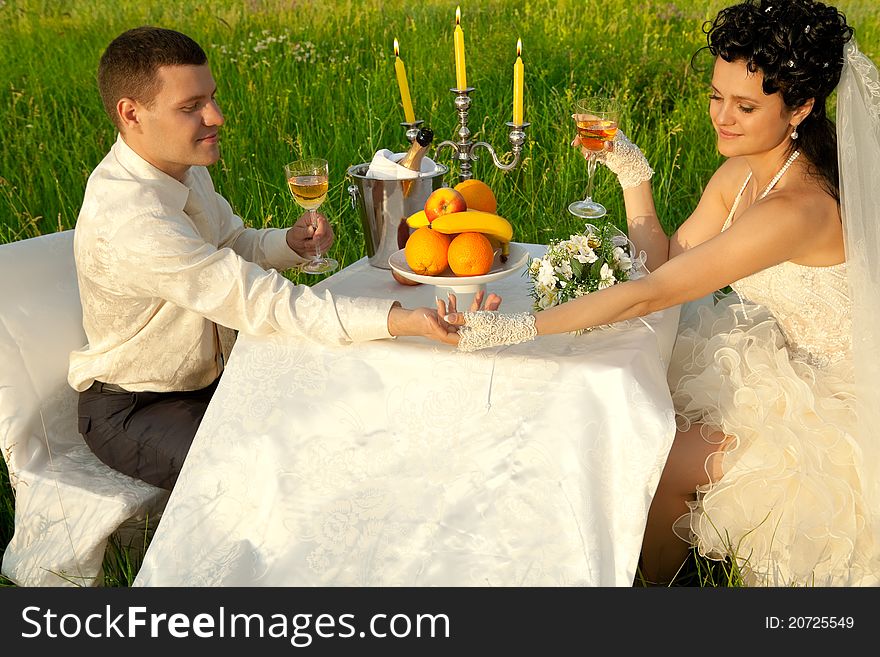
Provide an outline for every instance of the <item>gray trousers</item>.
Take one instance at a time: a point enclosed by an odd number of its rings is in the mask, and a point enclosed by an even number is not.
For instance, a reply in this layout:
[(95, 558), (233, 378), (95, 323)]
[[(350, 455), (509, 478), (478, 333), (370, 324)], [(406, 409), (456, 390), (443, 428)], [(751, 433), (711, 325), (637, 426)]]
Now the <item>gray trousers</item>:
[(118, 387), (96, 381), (90, 388), (80, 393), (78, 404), (79, 430), (90, 449), (100, 460), (113, 469), (167, 490), (173, 488), (202, 418), (219, 379), (207, 387), (196, 391), (162, 393), (152, 392), (129, 392)]

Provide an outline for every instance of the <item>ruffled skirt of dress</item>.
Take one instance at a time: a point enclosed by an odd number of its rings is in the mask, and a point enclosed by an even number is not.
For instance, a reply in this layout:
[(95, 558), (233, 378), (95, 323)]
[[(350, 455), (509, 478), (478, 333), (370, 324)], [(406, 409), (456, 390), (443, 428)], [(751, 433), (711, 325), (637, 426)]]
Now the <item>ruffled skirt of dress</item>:
[(669, 369), (669, 381), (680, 431), (698, 423), (705, 438), (718, 431), (732, 438), (725, 449), (709, 458), (707, 473), (720, 461), (721, 478), (700, 489), (690, 511), (675, 524), (677, 533), (697, 547), (700, 554), (713, 559), (729, 558), (738, 566), (746, 585), (789, 586), (831, 586), (878, 585), (878, 570), (872, 538), (865, 528), (869, 518), (861, 495), (859, 450), (852, 436), (856, 427), (851, 360), (821, 367), (791, 357), (777, 323), (765, 308), (743, 303), (732, 294), (712, 304), (694, 304), (685, 310)]

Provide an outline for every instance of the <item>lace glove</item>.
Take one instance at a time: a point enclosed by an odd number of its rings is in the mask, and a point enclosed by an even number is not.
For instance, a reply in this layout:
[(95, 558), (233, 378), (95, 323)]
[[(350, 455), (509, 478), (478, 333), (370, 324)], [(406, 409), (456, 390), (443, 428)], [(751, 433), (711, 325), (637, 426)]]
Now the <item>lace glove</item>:
[(459, 330), (460, 340), (458, 344), (458, 350), (468, 352), (495, 346), (510, 345), (533, 340), (537, 334), (535, 326), (535, 317), (531, 313), (503, 314), (496, 311), (461, 312), (465, 323)]
[(639, 147), (629, 140), (619, 128), (613, 141), (613, 150), (599, 152), (596, 157), (617, 175), (620, 184), (623, 190), (634, 187), (651, 178), (654, 172)]

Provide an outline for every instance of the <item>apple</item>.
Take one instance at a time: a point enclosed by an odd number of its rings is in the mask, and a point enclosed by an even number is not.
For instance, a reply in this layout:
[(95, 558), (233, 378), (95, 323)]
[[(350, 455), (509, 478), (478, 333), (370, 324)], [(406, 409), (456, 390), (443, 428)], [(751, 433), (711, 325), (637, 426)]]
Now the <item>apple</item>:
[(467, 204), (463, 195), (458, 191), (450, 187), (441, 187), (431, 192), (424, 205), (424, 211), (429, 223), (439, 216), (451, 213), (462, 212), (467, 210)]
[(391, 272), (394, 279), (399, 283), (403, 285), (412, 286), (420, 285), (421, 283), (409, 279), (399, 274), (394, 270), (392, 268)]

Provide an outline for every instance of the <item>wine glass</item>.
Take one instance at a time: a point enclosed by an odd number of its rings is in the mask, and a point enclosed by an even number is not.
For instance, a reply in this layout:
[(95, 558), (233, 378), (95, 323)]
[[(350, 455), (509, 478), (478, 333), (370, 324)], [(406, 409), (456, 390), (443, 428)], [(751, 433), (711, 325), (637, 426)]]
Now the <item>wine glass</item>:
[(588, 151), (587, 160), (587, 172), (588, 180), (586, 196), (583, 200), (572, 202), (568, 207), (569, 212), (578, 217), (592, 219), (604, 216), (607, 212), (606, 207), (592, 199), (593, 180), (598, 160), (596, 155), (607, 148), (607, 144), (613, 140), (618, 128), (619, 106), (616, 100), (602, 96), (594, 96), (576, 100), (574, 115), (580, 145)]
[[(284, 167), (287, 183), (294, 200), (300, 207), (309, 212), (313, 227), (317, 226), (316, 211), (327, 197), (329, 182), (328, 160), (317, 158), (305, 158), (288, 163)], [(317, 251), (312, 260), (302, 265), (299, 270), (307, 273), (318, 274), (326, 273), (335, 270), (338, 266), (338, 261), (325, 257)]]

